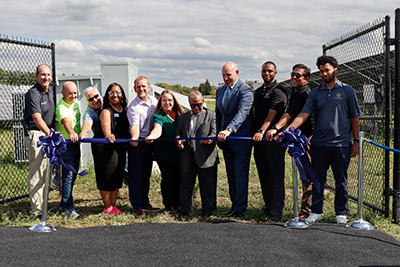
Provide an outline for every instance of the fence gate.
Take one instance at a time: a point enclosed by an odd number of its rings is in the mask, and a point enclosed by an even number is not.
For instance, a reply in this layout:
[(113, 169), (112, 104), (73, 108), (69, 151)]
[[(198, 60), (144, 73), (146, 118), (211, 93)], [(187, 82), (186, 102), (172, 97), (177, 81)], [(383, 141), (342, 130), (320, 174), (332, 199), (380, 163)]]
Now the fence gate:
[(25, 97), (25, 92), (37, 82), (34, 75), (37, 65), (46, 64), (52, 69), (53, 77), (53, 81), (55, 81), (55, 47), (53, 43), (49, 44), (39, 41), (0, 35), (0, 204), (28, 196), (27, 191), (28, 161), (27, 153), (21, 123), (23, 118)]
[[(390, 72), (385, 74), (385, 34), (386, 22), (383, 18), (367, 24), (353, 31), (331, 41), (323, 45), (323, 53), (335, 57), (339, 64), (338, 78), (339, 80), (352, 86), (356, 91), (361, 111), (360, 124), (360, 130), (365, 132), (365, 138), (369, 139), (381, 144), (387, 144), (389, 137), (386, 136), (386, 131), (390, 131), (385, 125), (385, 106), (391, 107), (391, 103), (386, 103), (385, 80), (386, 75), (390, 75)], [(363, 194), (364, 204), (387, 215), (388, 207), (389, 203), (385, 203), (385, 180), (390, 178), (385, 172), (385, 151), (364, 141), (364, 151)], [(358, 199), (358, 157), (351, 160), (348, 172), (348, 180), (349, 198)], [(334, 190), (334, 180), (331, 172), (327, 180), (328, 187)], [(390, 95), (390, 84), (388, 91)]]

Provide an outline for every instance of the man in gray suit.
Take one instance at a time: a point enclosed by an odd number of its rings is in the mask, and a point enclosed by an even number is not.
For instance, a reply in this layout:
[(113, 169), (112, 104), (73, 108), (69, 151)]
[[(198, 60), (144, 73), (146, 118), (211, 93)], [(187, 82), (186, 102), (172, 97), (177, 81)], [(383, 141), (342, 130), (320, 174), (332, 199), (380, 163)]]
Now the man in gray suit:
[[(179, 155), (179, 162), (181, 174), (180, 193), (180, 203), (181, 215), (185, 217), (189, 215), (192, 205), (192, 194), (196, 179), (198, 174), (201, 199), (202, 203), (202, 217), (208, 217), (214, 213), (216, 206), (217, 170), (217, 165), (219, 162), (217, 150), (215, 145), (215, 141), (211, 140), (178, 140), (177, 144), (180, 150)], [(188, 98), (191, 110), (179, 117), (175, 134), (176, 138), (200, 137), (216, 137), (216, 123), (215, 112), (203, 107), (204, 101), (201, 92), (194, 91), (189, 94)]]

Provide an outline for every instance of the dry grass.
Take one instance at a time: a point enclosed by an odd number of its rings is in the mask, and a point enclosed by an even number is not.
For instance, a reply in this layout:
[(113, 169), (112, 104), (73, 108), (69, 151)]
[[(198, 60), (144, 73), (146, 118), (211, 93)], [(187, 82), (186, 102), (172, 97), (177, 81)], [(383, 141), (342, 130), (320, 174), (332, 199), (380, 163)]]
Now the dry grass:
[[(217, 222), (233, 220), (219, 215), (220, 212), (230, 208), (230, 204), (227, 181), (223, 157), (221, 156), (221, 162), (218, 173), (217, 206), (216, 215), (205, 219), (200, 217), (200, 208), (201, 204), (198, 186), (196, 184), (193, 200), (193, 208), (192, 213), (187, 219), (183, 220), (178, 216), (163, 213), (149, 214), (144, 218), (138, 218), (133, 215), (133, 210), (129, 202), (128, 188), (124, 185), (119, 194), (118, 207), (127, 213), (120, 216), (102, 216), (103, 205), (95, 183), (93, 167), (85, 168), (90, 173), (84, 177), (78, 177), (73, 193), (75, 205), (80, 209), (79, 213), (81, 216), (77, 219), (66, 218), (63, 213), (59, 211), (58, 205), (60, 197), (58, 191), (51, 191), (49, 195), (48, 214), (47, 222), (56, 227), (79, 228), (96, 226), (117, 225), (123, 225), (135, 223), (176, 223), (199, 222)], [(244, 219), (238, 220), (246, 223), (261, 224), (270, 223), (264, 217), (262, 211), (263, 203), (261, 190), (253, 157), (252, 157), (249, 186), (249, 205)], [(3, 205), (0, 212), (0, 226), (30, 226), (41, 220), (29, 216), (29, 199), (25, 199)], [(392, 224), (390, 219), (368, 209), (364, 208), (364, 219), (372, 223), (375, 227), (400, 239), (400, 229), (399, 225)], [(281, 223), (288, 221), (293, 213), (291, 162), (290, 157), (286, 155), (286, 171), (285, 175), (286, 191), (286, 200)], [(160, 189), (160, 175), (154, 174), (151, 179), (150, 198), (151, 202), (154, 206), (163, 207)], [(335, 216), (333, 206), (334, 194), (326, 190), (324, 213), (324, 222), (335, 222)], [(357, 219), (357, 203), (350, 201), (349, 221)], [(301, 195), (301, 184), (298, 189)]]

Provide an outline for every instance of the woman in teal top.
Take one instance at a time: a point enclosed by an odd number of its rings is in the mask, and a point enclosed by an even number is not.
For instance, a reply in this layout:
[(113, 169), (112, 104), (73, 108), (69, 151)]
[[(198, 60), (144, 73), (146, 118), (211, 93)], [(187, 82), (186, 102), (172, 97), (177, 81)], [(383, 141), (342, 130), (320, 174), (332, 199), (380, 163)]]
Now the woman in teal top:
[[(178, 153), (179, 149), (174, 141), (155, 141), (153, 145), (154, 157), (160, 169), (162, 178), (161, 185), (161, 191), (163, 199), (163, 203), (165, 207), (165, 211), (172, 213), (174, 209), (177, 210), (179, 206), (180, 176)], [(153, 129), (150, 134), (146, 139), (171, 138), (175, 138), (175, 131), (178, 117), (184, 112), (172, 92), (168, 90), (164, 90), (158, 99), (156, 110), (152, 120)], [(151, 140), (146, 142), (152, 142)]]

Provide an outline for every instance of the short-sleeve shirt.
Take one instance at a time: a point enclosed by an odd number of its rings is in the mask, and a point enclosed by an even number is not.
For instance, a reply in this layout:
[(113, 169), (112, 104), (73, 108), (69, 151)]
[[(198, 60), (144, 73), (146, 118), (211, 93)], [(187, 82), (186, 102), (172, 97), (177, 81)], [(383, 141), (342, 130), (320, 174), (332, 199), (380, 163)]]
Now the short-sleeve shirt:
[[(174, 141), (161, 141), (155, 140), (153, 145), (154, 155), (154, 160), (162, 160), (166, 161), (175, 162), (179, 160), (179, 151), (178, 147)], [(152, 124), (157, 123), (162, 127), (162, 134), (160, 138), (175, 138), (175, 131), (177, 123), (178, 118), (178, 114), (176, 114), (174, 122), (164, 111), (160, 111), (153, 115)]]
[(66, 131), (64, 126), (60, 123), (63, 118), (68, 118), (75, 133), (80, 134), (81, 130), (81, 123), (80, 125), (81, 116), (79, 108), (79, 105), (77, 101), (71, 104), (66, 103), (62, 98), (57, 105), (56, 108), (56, 130), (60, 132), (64, 137), (66, 140), (70, 139), (68, 132)]
[(27, 125), (29, 130), (40, 130), (33, 120), (32, 114), (37, 113), (41, 114), (41, 116), (44, 121), (49, 128), (55, 128), (55, 115), (54, 117), (55, 111), (55, 107), (53, 90), (50, 86), (47, 93), (37, 82), (25, 95), (25, 102), (24, 121)]
[[(287, 123), (289, 124), (293, 121), (296, 116), (300, 113), (304, 106), (309, 94), (311, 91), (309, 84), (306, 84), (300, 88), (296, 91), (293, 88), (293, 92), (289, 100), (289, 106), (286, 112), (290, 115), (292, 119)], [(313, 134), (314, 126), (314, 118), (312, 113), (307, 119), (299, 128), (300, 131), (301, 129), (301, 134), (307, 136), (305, 137), (309, 137)]]
[(361, 113), (358, 103), (355, 90), (350, 86), (341, 82), (338, 80), (333, 89), (328, 89), (324, 83), (311, 91), (304, 107), (302, 113), (310, 114), (314, 113), (315, 127), (311, 143), (320, 146), (326, 146), (345, 147), (351, 145), (351, 119), (359, 117)]
[(100, 118), (99, 118), (101, 110), (102, 109), (94, 109), (92, 108), (88, 105), (83, 117), (83, 123), (87, 121), (91, 122), (92, 124), (92, 130), (94, 134), (94, 138), (99, 138), (104, 137), (102, 132)]
[(139, 125), (140, 133), (139, 137), (143, 138), (147, 137), (150, 133), (151, 123), (157, 102), (156, 98), (152, 96), (149, 96), (149, 101), (144, 102), (137, 96), (131, 103), (128, 108), (127, 114), (130, 126), (135, 125)]
[(270, 109), (276, 110), (277, 114), (273, 122), (272, 122), (267, 130), (278, 122), (283, 114), (284, 114), (287, 102), (287, 93), (286, 89), (276, 81), (265, 88), (264, 84), (255, 91), (254, 100), (254, 114), (255, 118), (254, 123), (255, 128), (253, 129), (256, 131), (261, 128), (264, 122), (268, 115)]

